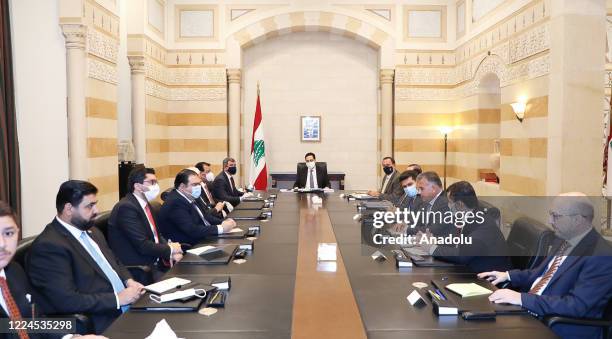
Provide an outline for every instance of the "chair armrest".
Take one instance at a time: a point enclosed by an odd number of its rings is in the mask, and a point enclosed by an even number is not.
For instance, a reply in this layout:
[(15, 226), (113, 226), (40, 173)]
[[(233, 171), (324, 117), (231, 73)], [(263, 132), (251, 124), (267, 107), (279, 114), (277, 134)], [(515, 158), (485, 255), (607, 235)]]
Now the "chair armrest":
[(140, 270), (147, 273), (151, 272), (152, 269), (151, 266), (145, 265), (126, 265), (128, 266), (123, 266), (127, 269), (133, 269)]
[(556, 324), (567, 324), (587, 326), (604, 327), (612, 327), (612, 320), (599, 319), (589, 318), (574, 318), (558, 316), (551, 316), (543, 318), (543, 320), (546, 325), (550, 327)]

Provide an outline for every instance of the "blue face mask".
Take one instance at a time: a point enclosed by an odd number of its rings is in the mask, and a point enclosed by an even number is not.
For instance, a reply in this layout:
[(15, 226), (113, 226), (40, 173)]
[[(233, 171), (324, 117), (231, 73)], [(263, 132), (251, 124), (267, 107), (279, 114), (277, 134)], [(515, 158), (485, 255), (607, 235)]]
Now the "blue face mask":
[(198, 199), (200, 197), (201, 193), (201, 185), (199, 185), (192, 187), (192, 189), (191, 196), (196, 199)]
[(416, 196), (417, 194), (417, 190), (416, 185), (412, 185), (403, 188), (405, 193), (407, 196), (412, 198)]

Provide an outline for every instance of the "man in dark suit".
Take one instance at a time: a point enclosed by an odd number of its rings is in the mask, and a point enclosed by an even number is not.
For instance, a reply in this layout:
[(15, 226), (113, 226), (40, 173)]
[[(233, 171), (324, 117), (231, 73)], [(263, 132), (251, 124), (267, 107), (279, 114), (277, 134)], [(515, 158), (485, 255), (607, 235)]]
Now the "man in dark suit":
[(295, 188), (305, 188), (310, 189), (321, 188), (329, 188), (331, 187), (326, 167), (322, 164), (316, 162), (316, 157), (314, 153), (310, 152), (305, 155), (305, 166), (298, 165), (297, 169), (296, 180), (293, 186)]
[[(38, 318), (40, 313), (36, 306), (40, 298), (32, 288), (20, 264), (12, 261), (18, 245), (18, 237), (19, 229), (16, 216), (9, 205), (0, 200), (0, 313), (0, 318), (9, 319), (13, 321), (26, 318)], [(74, 336), (57, 333), (27, 333), (23, 330), (16, 333), (5, 333), (0, 337), (8, 339), (33, 339), (37, 338), (44, 339), (57, 339), (61, 338), (66, 339), (71, 338)], [(79, 338), (86, 339), (105, 339), (105, 337), (93, 335), (79, 336)]]
[[(594, 215), (594, 207), (583, 193), (568, 193), (556, 198), (549, 213), (552, 226), (560, 240), (552, 254), (536, 268), (528, 270), (495, 271), (480, 273), (478, 277), (487, 279), (495, 285), (509, 280), (511, 289), (499, 289), (488, 298), (495, 303), (508, 303), (522, 306), (537, 316), (557, 315), (578, 318), (601, 318), (605, 308), (612, 297), (612, 250), (607, 242), (592, 226)], [(553, 331), (563, 338), (601, 338), (601, 329), (593, 327), (563, 324), (552, 326)]]
[(386, 157), (382, 159), (382, 168), (385, 175), (384, 176), (379, 190), (375, 191), (372, 190), (368, 192), (369, 196), (378, 197), (382, 200), (387, 200), (393, 202), (402, 197), (404, 192), (399, 179), (400, 173), (397, 171), (395, 159), (391, 157)]
[(421, 203), (416, 186), (416, 180), (418, 173), (414, 171), (407, 170), (398, 175), (398, 180), (402, 189), (402, 194), (396, 197), (391, 201), (395, 207), (401, 210), (407, 209), (411, 211), (417, 208)]
[(444, 221), (444, 216), (449, 210), (447, 197), (442, 187), (442, 183), (437, 173), (431, 171), (419, 174), (417, 178), (417, 189), (420, 195), (421, 205), (416, 209), (423, 213), (424, 218), (421, 218), (407, 229), (408, 234), (415, 234), (418, 232), (425, 232), (428, 230), (435, 236), (445, 236), (453, 233), (455, 228), (453, 224)]
[(203, 162), (199, 162), (193, 167), (188, 168), (199, 174), (201, 180), (202, 192), (199, 199), (196, 199), (198, 206), (201, 206), (220, 219), (224, 219), (233, 209), (232, 205), (226, 202), (218, 201), (213, 197), (212, 188), (212, 181), (208, 181), (211, 177), (212, 173), (210, 169), (210, 164)]
[(143, 266), (151, 269), (147, 273), (141, 269), (130, 269), (130, 272), (136, 281), (146, 285), (158, 280), (169, 267), (182, 258), (182, 252), (180, 244), (166, 241), (157, 227), (156, 216), (149, 202), (154, 200), (159, 193), (160, 189), (153, 169), (138, 165), (130, 173), (128, 177), (128, 189), (129, 193), (114, 206), (109, 219), (108, 233), (109, 243), (113, 251), (122, 263), (129, 266)]
[(87, 181), (69, 180), (60, 186), (56, 199), (56, 207), (58, 214), (36, 239), (30, 249), (27, 272), (32, 284), (41, 295), (44, 313), (52, 314), (82, 313), (89, 316), (93, 323), (95, 333), (101, 333), (144, 292), (143, 285), (133, 280), (130, 274), (116, 258), (108, 246), (101, 232), (92, 226), (97, 213), (97, 188)]
[[(437, 245), (425, 242), (421, 246), (435, 258), (454, 263), (464, 265), (475, 273), (496, 270), (508, 270), (511, 266), (504, 237), (499, 228), (496, 221), (487, 213), (479, 208), (479, 201), (471, 184), (465, 181), (460, 181), (449, 186), (447, 190), (449, 208), (455, 220), (455, 237), (463, 236), (471, 239), (471, 244), (447, 245)], [(428, 238), (431, 234), (418, 234), (417, 241), (424, 235)]]
[(236, 206), (241, 202), (243, 198), (251, 196), (251, 193), (245, 193), (238, 190), (233, 177), (237, 172), (236, 161), (232, 158), (225, 158), (223, 161), (223, 171), (215, 177), (212, 190), (214, 199), (218, 201), (228, 201), (232, 206)]
[(201, 196), (201, 180), (198, 174), (188, 169), (184, 169), (179, 172), (175, 178), (174, 185), (174, 190), (170, 191), (161, 209), (159, 217), (161, 231), (165, 237), (181, 243), (196, 244), (206, 238), (211, 237), (228, 232), (236, 226), (235, 220), (227, 219), (219, 223), (214, 224), (209, 221), (195, 203), (195, 200)]

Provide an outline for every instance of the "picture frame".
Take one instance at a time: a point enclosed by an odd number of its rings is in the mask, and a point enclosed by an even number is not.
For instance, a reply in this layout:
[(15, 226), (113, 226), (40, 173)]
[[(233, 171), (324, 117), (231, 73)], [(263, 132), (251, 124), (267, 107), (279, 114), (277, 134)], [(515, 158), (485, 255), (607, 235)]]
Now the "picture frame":
[(321, 116), (301, 116), (301, 126), (300, 124), (301, 140), (303, 142), (321, 142)]

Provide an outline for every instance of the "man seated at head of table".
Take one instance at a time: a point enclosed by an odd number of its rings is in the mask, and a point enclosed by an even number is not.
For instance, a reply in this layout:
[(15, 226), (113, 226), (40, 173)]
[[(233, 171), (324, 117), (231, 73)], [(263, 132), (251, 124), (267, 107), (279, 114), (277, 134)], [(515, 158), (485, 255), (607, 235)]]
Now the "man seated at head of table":
[[(430, 243), (424, 243), (420, 245), (427, 252), (437, 258), (445, 261), (463, 265), (475, 273), (494, 270), (509, 270), (511, 265), (504, 236), (501, 232), (492, 213), (487, 213), (485, 209), (481, 208), (474, 189), (471, 184), (465, 181), (461, 181), (450, 185), (447, 189), (449, 212), (453, 214), (455, 222), (454, 237), (470, 238), (470, 243), (461, 243), (457, 245), (438, 245)], [(431, 237), (431, 233), (417, 233), (417, 240), (424, 236)]]
[(193, 245), (209, 237), (228, 232), (237, 225), (233, 219), (227, 219), (219, 222), (218, 219), (213, 219), (204, 214), (196, 204), (195, 200), (200, 197), (202, 189), (200, 184), (201, 182), (199, 175), (191, 170), (184, 169), (177, 174), (174, 181), (174, 189), (169, 192), (164, 203), (161, 208), (159, 217), (162, 233), (168, 240)]
[(94, 220), (98, 213), (97, 206), (97, 188), (89, 182), (77, 180), (69, 180), (60, 186), (56, 199), (57, 216), (45, 228), (32, 244), (27, 262), (27, 273), (33, 286), (41, 296), (41, 304), (45, 314), (64, 314), (81, 313), (87, 315), (93, 323), (95, 333), (101, 333), (123, 312), (144, 293), (143, 285), (133, 280), (130, 274), (114, 255), (101, 232), (94, 226)]
[[(559, 240), (549, 256), (537, 267), (527, 270), (489, 271), (478, 274), (478, 278), (486, 278), (494, 284), (502, 283), (508, 281), (512, 289), (499, 289), (489, 296), (489, 300), (496, 303), (505, 303), (520, 305), (539, 317), (554, 315), (576, 318), (601, 318), (606, 307), (612, 297), (612, 250), (608, 242), (593, 228), (594, 208), (588, 197), (581, 193), (574, 192), (561, 195), (555, 199), (549, 212), (549, 220)], [(553, 331), (562, 338), (601, 338), (601, 328), (566, 324), (557, 324), (552, 327)]]

